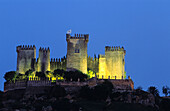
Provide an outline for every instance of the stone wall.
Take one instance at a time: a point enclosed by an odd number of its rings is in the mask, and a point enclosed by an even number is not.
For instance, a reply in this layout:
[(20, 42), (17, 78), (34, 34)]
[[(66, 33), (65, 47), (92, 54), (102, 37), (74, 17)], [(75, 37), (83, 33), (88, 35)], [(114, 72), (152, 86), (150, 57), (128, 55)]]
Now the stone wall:
[(10, 82), (5, 82), (4, 85), (4, 92), (11, 90), (20, 89), (24, 89), (28, 87), (47, 87), (56, 85), (60, 85), (64, 87), (79, 87), (87, 85), (91, 87), (93, 87), (105, 81), (106, 80), (110, 81), (113, 85), (115, 90), (122, 90), (120, 91), (124, 90), (126, 91), (128, 90), (132, 90), (134, 89), (134, 85), (133, 81), (129, 78), (130, 79), (102, 79), (92, 78), (88, 80), (87, 80), (84, 82), (80, 82), (79, 79), (76, 81), (61, 81), (56, 80), (56, 83), (52, 83), (51, 79), (47, 79), (33, 78), (28, 78), (30, 79), (20, 81)]
[(64, 57), (60, 59), (61, 58), (57, 59), (51, 59), (50, 64), (50, 69), (52, 72), (57, 69), (61, 69), (65, 71), (66, 71), (66, 66), (67, 60), (65, 56)]
[(37, 86), (35, 87), (39, 86), (37, 87), (42, 86), (51, 86), (51, 80), (49, 79), (40, 79), (37, 78), (33, 79), (29, 79), (27, 82), (27, 87), (30, 86)]
[(11, 90), (20, 89), (24, 89), (28, 87), (33, 87), (48, 86), (52, 86), (52, 83), (50, 79), (46, 79), (34, 78), (29, 78), (26, 80), (22, 80), (11, 82), (5, 82), (4, 85), (4, 92)]
[(5, 82), (4, 85), (4, 92), (11, 90), (20, 89), (25, 89), (27, 87), (27, 83), (24, 79), (23, 81), (11, 82)]

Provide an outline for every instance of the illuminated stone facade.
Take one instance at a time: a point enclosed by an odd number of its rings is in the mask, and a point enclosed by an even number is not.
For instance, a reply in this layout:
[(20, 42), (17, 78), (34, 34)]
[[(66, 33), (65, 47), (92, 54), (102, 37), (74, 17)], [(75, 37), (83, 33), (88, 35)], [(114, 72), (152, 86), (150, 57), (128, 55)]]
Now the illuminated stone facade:
[(23, 74), (30, 69), (40, 72), (53, 71), (57, 69), (62, 69), (68, 71), (73, 71), (78, 70), (84, 73), (87, 73), (87, 70), (91, 70), (96, 73), (99, 79), (125, 79), (125, 52), (126, 52), (122, 46), (122, 48), (118, 47), (112, 47), (106, 46), (105, 49), (105, 55), (99, 55), (98, 57), (94, 56), (94, 58), (88, 56), (87, 53), (87, 46), (89, 39), (89, 35), (87, 34), (76, 34), (73, 36), (69, 35), (71, 34), (66, 34), (67, 48), (67, 55), (60, 59), (52, 58), (50, 61), (50, 50), (48, 47), (47, 49), (41, 48), (39, 50), (39, 56), (37, 60), (36, 57), (36, 47), (34, 46), (18, 46), (17, 49), (17, 72)]
[(87, 45), (89, 37), (89, 35), (87, 34), (75, 34), (75, 36), (71, 36), (70, 34), (66, 34), (67, 46), (67, 71), (72, 71), (79, 70), (84, 73), (87, 73)]
[(36, 58), (36, 48), (35, 46), (31, 47), (33, 46), (28, 47), (30, 46), (18, 46), (16, 50), (17, 52), (17, 71), (22, 74), (26, 74), (24, 73), (30, 69), (33, 69), (34, 71), (34, 62)]
[(118, 47), (112, 47), (106, 46), (105, 49), (105, 56), (103, 56), (101, 55), (99, 59), (99, 78), (103, 78), (108, 79), (106, 78), (115, 79), (124, 79), (125, 77), (125, 59), (124, 61), (125, 57), (124, 59), (125, 55), (125, 51), (123, 47), (122, 48)]

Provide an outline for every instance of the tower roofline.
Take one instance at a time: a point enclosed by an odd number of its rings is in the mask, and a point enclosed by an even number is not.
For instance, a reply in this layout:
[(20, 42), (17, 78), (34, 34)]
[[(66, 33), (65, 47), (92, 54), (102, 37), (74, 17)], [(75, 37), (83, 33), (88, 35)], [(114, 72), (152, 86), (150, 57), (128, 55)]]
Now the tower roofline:
[(67, 41), (71, 39), (80, 39), (88, 41), (89, 39), (89, 34), (74, 34), (74, 36), (70, 35), (71, 34), (66, 34), (66, 39)]
[(125, 53), (125, 51), (124, 47), (119, 48), (121, 47), (119, 46), (113, 46), (115, 47), (111, 46), (105, 46), (105, 52), (108, 51), (124, 51)]
[(16, 47), (17, 52), (18, 51), (21, 50), (35, 50), (33, 49), (37, 50), (36, 49), (35, 45), (20, 45)]

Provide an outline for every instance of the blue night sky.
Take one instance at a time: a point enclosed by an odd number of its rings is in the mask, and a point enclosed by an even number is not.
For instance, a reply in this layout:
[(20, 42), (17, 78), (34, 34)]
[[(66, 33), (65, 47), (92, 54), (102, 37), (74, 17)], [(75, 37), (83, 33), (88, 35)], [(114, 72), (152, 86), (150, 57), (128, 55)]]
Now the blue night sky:
[[(124, 46), (126, 51), (125, 64), (127, 75), (130, 75), (134, 82), (135, 87), (142, 86), (145, 91), (150, 86), (156, 86), (161, 93), (162, 86), (167, 85), (170, 87), (170, 48), (170, 0), (0, 0), (0, 51), (1, 49), (0, 60), (1, 65), (0, 70), (0, 90), (3, 90), (3, 81), (4, 83), (3, 75), (8, 71), (16, 70), (17, 59), (16, 46), (19, 45), (36, 45), (37, 51), (41, 45), (41, 47), (50, 47), (51, 53), (51, 58), (58, 58), (66, 55), (66, 39), (65, 35), (68, 29), (72, 29), (72, 33), (88, 33), (90, 36), (88, 47), (88, 55), (92, 56), (95, 54), (104, 54), (105, 48), (106, 45), (113, 46)], [(36, 55), (38, 56), (38, 50)]]

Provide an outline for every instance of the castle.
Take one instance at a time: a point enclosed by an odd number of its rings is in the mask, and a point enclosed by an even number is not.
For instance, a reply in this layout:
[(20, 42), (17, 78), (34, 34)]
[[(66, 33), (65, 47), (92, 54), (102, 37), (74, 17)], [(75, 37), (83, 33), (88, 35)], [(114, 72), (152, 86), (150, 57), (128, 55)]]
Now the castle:
[(60, 85), (65, 88), (68, 89), (88, 85), (88, 86), (92, 87), (103, 82), (106, 80), (110, 81), (113, 85), (116, 91), (123, 91), (130, 90), (130, 91), (134, 89), (134, 84), (130, 77), (129, 76), (126, 80), (125, 69), (125, 54), (126, 52), (122, 46), (122, 48), (118, 47), (114, 47), (106, 46), (105, 49), (105, 55), (98, 55), (98, 57), (94, 56), (94, 58), (91, 57), (87, 55), (87, 46), (89, 39), (89, 35), (87, 34), (76, 34), (73, 36), (69, 33), (66, 34), (67, 48), (67, 55), (62, 58), (57, 59), (51, 58), (50, 60), (50, 49), (48, 48), (39, 48), (39, 56), (36, 60), (36, 48), (33, 44), (33, 46), (17, 46), (16, 50), (17, 52), (17, 73), (24, 74), (29, 70), (46, 73), (46, 71), (50, 71), (53, 72), (57, 69), (61, 69), (65, 71), (76, 71), (76, 70), (80, 71), (85, 74), (88, 74), (88, 71), (92, 71), (95, 76), (87, 80), (87, 78), (83, 83), (78, 77), (77, 81), (72, 81), (72, 77), (69, 82), (68, 80), (66, 83), (65, 79), (61, 81), (56, 78), (55, 77), (56, 81), (55, 85), (51, 78), (49, 79), (45, 78), (45, 80), (42, 78), (32, 77), (25, 80), (26, 79), (22, 80), (10, 81), (12, 82), (6, 81), (4, 84), (4, 92), (11, 90), (20, 89), (26, 89), (32, 87), (40, 88), (42, 87), (49, 86)]
[(98, 55), (98, 57), (94, 56), (94, 58), (88, 57), (87, 52), (87, 47), (89, 39), (89, 34), (76, 34), (73, 36), (69, 33), (66, 34), (67, 48), (67, 55), (60, 59), (50, 58), (50, 49), (48, 48), (41, 48), (40, 46), (39, 52), (39, 56), (36, 60), (36, 47), (34, 46), (17, 46), (17, 72), (23, 74), (27, 71), (31, 69), (32, 70), (39, 72), (53, 71), (57, 69), (62, 69), (66, 71), (73, 71), (78, 70), (86, 74), (87, 74), (87, 70), (91, 70), (97, 74), (98, 79), (124, 79), (126, 78), (125, 73), (125, 54), (126, 52), (122, 46), (122, 48), (118, 47), (114, 47), (106, 46), (105, 49), (105, 55)]

